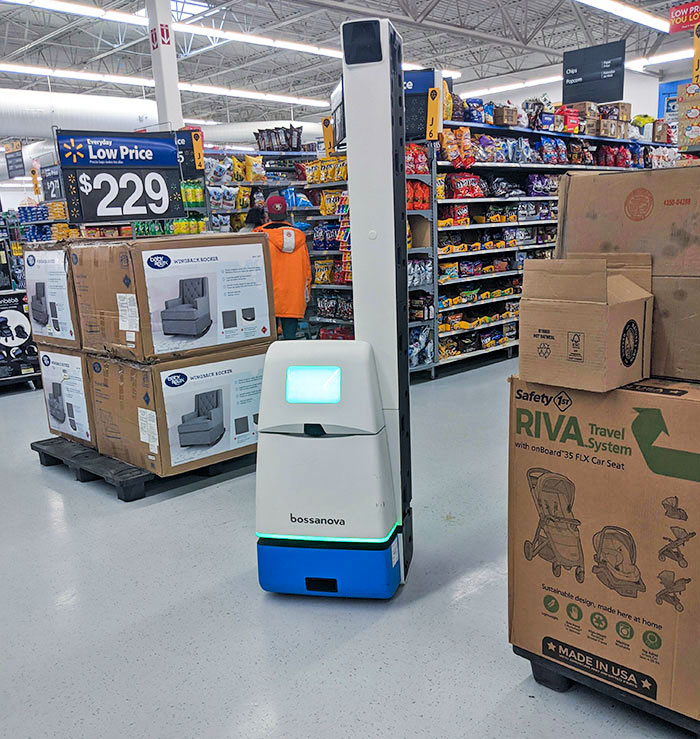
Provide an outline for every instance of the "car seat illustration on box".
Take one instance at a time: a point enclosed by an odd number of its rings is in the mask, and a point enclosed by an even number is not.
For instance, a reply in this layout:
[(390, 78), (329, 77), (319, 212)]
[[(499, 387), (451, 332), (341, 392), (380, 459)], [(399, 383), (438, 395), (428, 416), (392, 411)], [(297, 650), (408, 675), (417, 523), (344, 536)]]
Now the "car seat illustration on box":
[(688, 520), (687, 512), (679, 506), (679, 500), (678, 496), (670, 496), (661, 501), (661, 505), (663, 506), (665, 516), (673, 519), (685, 521)]
[(561, 574), (562, 567), (568, 570), (574, 567), (576, 580), (582, 584), (585, 578), (584, 559), (579, 533), (580, 521), (574, 518), (572, 509), (575, 497), (575, 484), (563, 475), (541, 468), (533, 468), (527, 471), (528, 485), (538, 513), (539, 521), (532, 541), (526, 540), (524, 544), (524, 555), (529, 562), (537, 555), (551, 563), (553, 574), (558, 578)]
[(165, 309), (161, 311), (161, 317), (163, 333), (167, 335), (185, 335), (198, 338), (204, 335), (212, 324), (210, 311), (208, 277), (203, 277), (189, 278), (179, 280), (179, 294), (177, 298), (170, 299), (165, 301)]
[(677, 612), (684, 612), (684, 606), (680, 600), (680, 594), (686, 590), (686, 586), (692, 581), (690, 578), (682, 578), (676, 579), (674, 571), (664, 570), (657, 575), (663, 587), (656, 595), (656, 604), (661, 605), (666, 602), (674, 606)]
[(696, 532), (687, 532), (684, 528), (676, 526), (671, 526), (671, 531), (675, 538), (663, 537), (667, 544), (660, 549), (658, 555), (659, 560), (663, 562), (668, 558), (678, 563), (681, 568), (688, 568), (688, 562), (681, 551), (681, 547), (685, 545), (689, 540), (696, 536)]
[(46, 287), (44, 282), (37, 282), (35, 285), (35, 291), (31, 298), (30, 305), (31, 315), (34, 321), (38, 324), (44, 326), (48, 324), (49, 318), (48, 308), (46, 296)]
[(182, 447), (191, 446), (213, 446), (222, 438), (225, 432), (225, 427), (223, 421), (223, 393), (222, 389), (218, 389), (197, 394), (194, 399), (195, 410), (182, 416), (182, 422), (178, 427), (179, 442)]
[(595, 564), (592, 571), (605, 586), (622, 596), (636, 598), (639, 592), (646, 592), (646, 587), (642, 579), (641, 573), (636, 564), (636, 546), (633, 536), (625, 529), (614, 526), (606, 526), (594, 535), (593, 539)]
[(60, 423), (65, 422), (66, 415), (63, 398), (61, 383), (54, 382), (52, 385), (52, 390), (48, 397), (48, 405), (49, 413), (54, 419)]

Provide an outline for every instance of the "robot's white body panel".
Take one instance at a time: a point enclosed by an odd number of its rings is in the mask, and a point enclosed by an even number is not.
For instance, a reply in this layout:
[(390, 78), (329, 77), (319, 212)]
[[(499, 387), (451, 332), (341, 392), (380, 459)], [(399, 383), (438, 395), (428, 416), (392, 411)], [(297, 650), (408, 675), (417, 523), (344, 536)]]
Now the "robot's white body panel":
[(277, 342), (268, 351), (264, 371), (260, 413), (257, 484), (258, 579), (264, 589), (276, 592), (390, 598), (404, 579), (412, 554), (408, 356), (405, 188), (401, 40), (388, 20), (371, 20), (346, 22), (342, 27), (345, 116), (347, 134), (355, 331), (356, 341)]

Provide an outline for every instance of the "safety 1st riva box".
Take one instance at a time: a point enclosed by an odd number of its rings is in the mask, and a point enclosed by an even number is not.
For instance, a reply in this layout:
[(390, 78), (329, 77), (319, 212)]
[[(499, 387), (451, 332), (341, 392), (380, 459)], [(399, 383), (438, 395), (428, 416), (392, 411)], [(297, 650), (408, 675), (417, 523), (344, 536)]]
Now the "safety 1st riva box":
[(39, 361), (50, 432), (91, 447), (96, 446), (94, 417), (85, 357), (81, 352), (62, 348), (39, 345)]
[(145, 365), (115, 358), (92, 356), (89, 360), (89, 377), (95, 405), (98, 451), (163, 476), (173, 475), (255, 451), (258, 437), (258, 415), (264, 358), (268, 344), (259, 344), (198, 357)]
[(700, 496), (700, 438), (689, 431), (700, 428), (700, 387), (686, 382), (652, 379), (604, 394), (531, 383), (512, 377), (510, 387), (509, 478), (509, 639), (517, 648), (603, 682), (658, 705), (697, 719), (700, 715), (698, 668), (700, 664)]
[(205, 354), (234, 347), (268, 342), (276, 333), (267, 235), (250, 233), (188, 236), (96, 243), (85, 241), (71, 244), (71, 259), (84, 349), (142, 362)]
[(522, 300), (520, 304), (520, 324), (519, 375), (525, 380), (593, 391), (604, 392), (650, 376), (651, 328), (653, 300), (651, 293), (651, 260), (648, 254), (629, 254), (622, 258), (606, 258), (600, 255), (562, 260), (529, 260), (525, 262)]
[(36, 340), (46, 344), (80, 349), (79, 324), (68, 251), (65, 243), (53, 244), (34, 243), (26, 245), (24, 249), (25, 275), (27, 299), (32, 330)]

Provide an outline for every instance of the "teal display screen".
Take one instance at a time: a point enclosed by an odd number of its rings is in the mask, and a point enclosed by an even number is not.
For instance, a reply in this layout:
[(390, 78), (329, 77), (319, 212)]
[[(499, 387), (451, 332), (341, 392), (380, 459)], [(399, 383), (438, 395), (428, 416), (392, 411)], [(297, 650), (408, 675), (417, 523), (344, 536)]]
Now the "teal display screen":
[(286, 402), (296, 404), (304, 403), (313, 404), (334, 404), (340, 402), (341, 392), (341, 368), (337, 366), (288, 366), (286, 376)]

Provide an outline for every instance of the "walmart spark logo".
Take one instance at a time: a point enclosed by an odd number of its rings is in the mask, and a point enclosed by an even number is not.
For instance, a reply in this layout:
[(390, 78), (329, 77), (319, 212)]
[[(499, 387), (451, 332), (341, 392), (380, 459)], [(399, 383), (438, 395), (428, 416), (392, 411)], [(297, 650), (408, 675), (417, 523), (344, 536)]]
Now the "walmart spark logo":
[(69, 143), (65, 142), (63, 143), (64, 153), (64, 158), (68, 159), (72, 159), (72, 163), (76, 165), (78, 158), (83, 159), (85, 155), (79, 150), (83, 148), (83, 144), (81, 143), (76, 144), (74, 139), (70, 138)]

